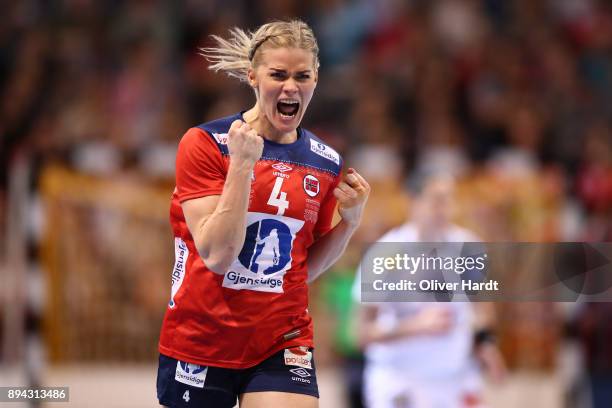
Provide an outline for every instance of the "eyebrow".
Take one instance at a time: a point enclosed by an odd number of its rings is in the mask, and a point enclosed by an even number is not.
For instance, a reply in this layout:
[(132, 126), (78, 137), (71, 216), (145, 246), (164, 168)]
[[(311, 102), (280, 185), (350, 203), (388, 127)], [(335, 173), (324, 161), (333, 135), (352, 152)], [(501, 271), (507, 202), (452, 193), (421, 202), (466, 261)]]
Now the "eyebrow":
[[(287, 71), (286, 69), (274, 68), (271, 67), (270, 69), (276, 72), (282, 73), (286, 73)], [(298, 71), (295, 73), (300, 74), (309, 73), (313, 71), (311, 69), (307, 69), (305, 70)]]

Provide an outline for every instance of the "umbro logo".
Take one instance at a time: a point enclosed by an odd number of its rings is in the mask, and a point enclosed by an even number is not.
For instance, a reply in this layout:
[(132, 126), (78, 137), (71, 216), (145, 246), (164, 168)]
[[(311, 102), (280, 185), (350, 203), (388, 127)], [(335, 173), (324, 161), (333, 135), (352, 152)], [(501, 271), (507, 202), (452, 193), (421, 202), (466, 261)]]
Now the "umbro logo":
[(277, 163), (271, 166), (271, 167), (279, 171), (284, 173), (285, 172), (291, 171), (292, 169), (291, 167), (286, 165), (283, 163)]
[(303, 378), (305, 377), (309, 377), (311, 376), (306, 369), (302, 368), (294, 368), (296, 369), (291, 369), (289, 370), (290, 372)]

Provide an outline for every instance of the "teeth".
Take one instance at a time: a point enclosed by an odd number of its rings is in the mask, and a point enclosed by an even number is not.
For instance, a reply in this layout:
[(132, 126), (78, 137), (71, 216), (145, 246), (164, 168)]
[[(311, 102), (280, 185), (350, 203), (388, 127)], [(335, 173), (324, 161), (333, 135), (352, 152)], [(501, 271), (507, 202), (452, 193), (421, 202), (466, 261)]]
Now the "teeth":
[(295, 99), (291, 98), (282, 98), (284, 99), (279, 99), (278, 103), (281, 104), (281, 103), (285, 106), (289, 105), (290, 106), (292, 111), (295, 110), (291, 114), (283, 113), (279, 104), (278, 112), (282, 118), (288, 119), (292, 119), (293, 118), (297, 115), (299, 108), (299, 101)]

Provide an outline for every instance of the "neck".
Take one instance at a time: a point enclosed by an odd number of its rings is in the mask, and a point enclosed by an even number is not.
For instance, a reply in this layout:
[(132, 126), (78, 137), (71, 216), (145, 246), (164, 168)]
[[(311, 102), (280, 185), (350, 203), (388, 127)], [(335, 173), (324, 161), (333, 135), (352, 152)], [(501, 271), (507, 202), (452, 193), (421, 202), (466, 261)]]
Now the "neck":
[(447, 225), (441, 225), (433, 226), (429, 223), (424, 220), (417, 220), (416, 223), (419, 239), (424, 242), (435, 242), (439, 241), (444, 240), (449, 226)]
[(278, 143), (285, 144), (294, 143), (297, 139), (297, 129), (287, 133), (283, 133), (277, 130), (270, 122), (265, 115), (260, 109), (257, 102), (250, 110), (246, 111), (243, 115), (244, 120), (261, 136), (265, 139)]

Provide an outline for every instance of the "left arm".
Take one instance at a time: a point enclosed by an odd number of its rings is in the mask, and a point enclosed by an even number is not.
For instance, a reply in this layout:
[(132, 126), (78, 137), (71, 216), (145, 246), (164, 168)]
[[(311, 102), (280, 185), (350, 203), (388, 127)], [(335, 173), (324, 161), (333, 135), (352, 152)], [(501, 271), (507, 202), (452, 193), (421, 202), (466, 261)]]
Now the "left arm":
[(333, 192), (339, 204), (338, 211), (342, 219), (334, 228), (317, 241), (309, 248), (308, 261), (308, 282), (311, 282), (324, 272), (340, 258), (346, 248), (351, 237), (359, 225), (368, 196), (370, 192), (370, 187), (363, 177), (357, 173), (354, 169), (349, 168), (344, 180), (340, 182)]
[(474, 350), (475, 357), (493, 382), (498, 384), (502, 382), (507, 375), (507, 368), (503, 357), (495, 341), (492, 328), (495, 320), (495, 311), (492, 303), (476, 303), (474, 307), (476, 318), (476, 332)]

